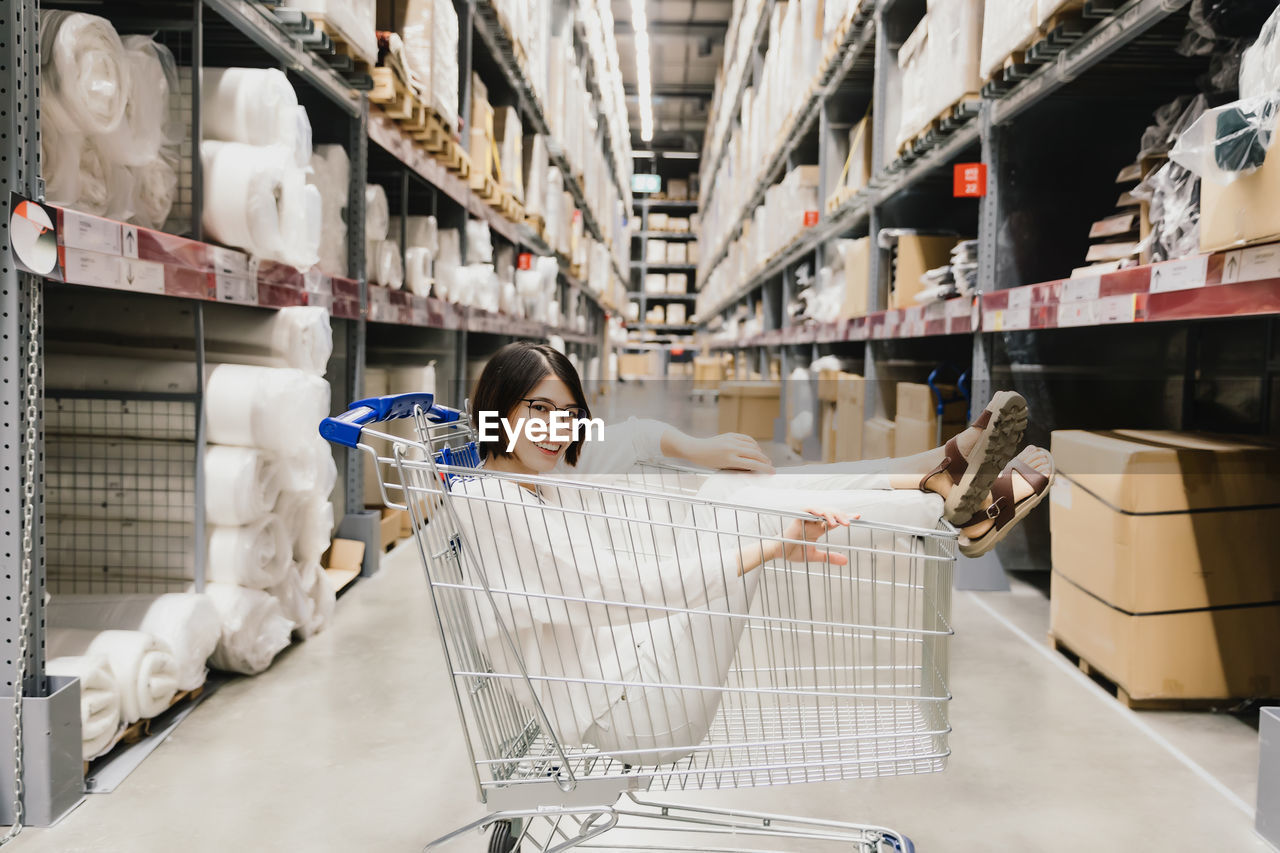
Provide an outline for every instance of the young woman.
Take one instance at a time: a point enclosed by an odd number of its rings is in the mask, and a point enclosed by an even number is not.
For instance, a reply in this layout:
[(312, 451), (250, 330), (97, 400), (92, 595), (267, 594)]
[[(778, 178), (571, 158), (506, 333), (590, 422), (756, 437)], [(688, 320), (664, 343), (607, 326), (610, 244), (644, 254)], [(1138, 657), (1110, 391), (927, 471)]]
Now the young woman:
[[(519, 422), (591, 417), (578, 374), (566, 357), (546, 345), (517, 343), (499, 350), (484, 369), (472, 398), (473, 418), (502, 419), (500, 440), (480, 443), (486, 476), (458, 479), (451, 486), (452, 501), (476, 559), (472, 568), (492, 591), (497, 608), (479, 609), (487, 654), (503, 672), (516, 672), (497, 622), (503, 621), (528, 671), (541, 673), (532, 696), (520, 695), (524, 703), (537, 698), (565, 745), (589, 744), (636, 764), (668, 763), (688, 753), (704, 737), (719, 704), (718, 693), (734, 657), (745, 620), (729, 616), (748, 612), (764, 565), (778, 560), (842, 567), (849, 559), (815, 544), (824, 537), (837, 544), (860, 544), (850, 523), (858, 518), (899, 527), (899, 538), (936, 528), (941, 517), (961, 527), (960, 548), (970, 556), (986, 552), (1046, 495), (1054, 470), (1049, 454), (1031, 446), (1012, 459), (1026, 421), (1026, 404), (1013, 392), (1000, 392), (969, 430), (935, 450), (914, 457), (791, 468), (777, 474), (756, 441), (734, 434), (698, 440), (659, 422), (635, 418), (606, 428), (602, 441), (531, 440)], [(709, 478), (696, 497), (719, 504), (656, 501), (609, 488), (604, 479), (583, 476), (618, 474), (642, 460), (678, 457), (705, 467), (746, 471)], [(791, 519), (722, 505), (807, 511), (814, 519)], [(523, 480), (542, 476), (561, 478), (559, 485)]]

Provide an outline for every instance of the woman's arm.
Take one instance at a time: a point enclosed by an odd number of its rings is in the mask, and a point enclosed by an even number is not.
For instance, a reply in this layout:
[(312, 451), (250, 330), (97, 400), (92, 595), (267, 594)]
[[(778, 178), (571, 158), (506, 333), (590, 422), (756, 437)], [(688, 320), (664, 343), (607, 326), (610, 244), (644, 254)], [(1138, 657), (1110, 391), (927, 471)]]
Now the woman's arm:
[(771, 462), (755, 439), (736, 433), (726, 433), (703, 439), (693, 437), (669, 425), (661, 435), (661, 450), (663, 455), (682, 459), (703, 467), (720, 470), (739, 470), (773, 474), (775, 470)]

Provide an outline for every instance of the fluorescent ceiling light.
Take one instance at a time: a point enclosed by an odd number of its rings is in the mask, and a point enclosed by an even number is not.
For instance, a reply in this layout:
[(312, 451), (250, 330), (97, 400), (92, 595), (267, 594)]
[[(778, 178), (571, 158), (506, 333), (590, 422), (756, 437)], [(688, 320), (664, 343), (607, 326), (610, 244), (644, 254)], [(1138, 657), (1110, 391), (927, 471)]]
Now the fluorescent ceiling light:
[(644, 7), (644, 0), (631, 0), (632, 23), (636, 56), (637, 87), (641, 128), (641, 139), (645, 142), (652, 141), (654, 130), (654, 123), (652, 105), (652, 88), (650, 72), (650, 58), (649, 39), (647, 31), (647, 18)]
[(649, 150), (639, 150), (633, 151), (632, 155), (634, 158), (645, 159), (652, 159), (655, 155), (653, 151)]
[(664, 159), (697, 159), (701, 156), (695, 152), (685, 152), (672, 151), (668, 152), (663, 152), (662, 155)]

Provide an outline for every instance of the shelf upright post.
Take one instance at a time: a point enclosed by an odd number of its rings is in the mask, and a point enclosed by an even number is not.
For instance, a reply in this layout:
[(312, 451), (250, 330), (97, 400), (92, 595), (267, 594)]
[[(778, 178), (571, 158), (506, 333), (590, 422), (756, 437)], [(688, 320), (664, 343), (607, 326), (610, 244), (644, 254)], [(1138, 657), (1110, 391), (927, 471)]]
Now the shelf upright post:
[[(348, 226), (348, 275), (359, 281), (360, 317), (345, 321), (343, 373), (335, 378), (340, 390), (334, 394), (333, 406), (343, 408), (349, 402), (363, 396), (369, 298), (365, 256), (365, 183), (368, 172), (368, 99), (361, 95), (358, 115), (349, 121), (349, 156), (351, 164), (347, 212)], [(381, 551), (377, 512), (365, 511), (363, 496), (363, 453), (357, 449), (347, 449), (340, 454), (342, 475), (343, 515), (338, 530), (338, 536), (363, 541), (366, 545), (361, 573), (364, 577), (378, 572)]]
[(193, 0), (191, 88), (192, 117), (191, 122), (191, 235), (194, 240), (203, 241), (202, 213), (203, 209), (203, 173), (201, 153), (202, 133), (202, 85), (204, 60), (203, 53), (203, 0)]
[[(896, 63), (895, 49), (890, 40), (886, 27), (886, 9), (882, 3), (875, 11), (874, 75), (872, 135), (872, 158), (873, 172), (877, 175), (883, 174), (887, 159), (887, 144), (889, 137), (887, 126), (888, 77)], [(881, 207), (873, 203), (868, 212), (868, 232), (871, 242), (868, 296), (868, 312), (886, 310), (891, 264), (889, 254), (878, 246), (878, 233), (881, 227)], [(883, 403), (878, 364), (876, 359), (878, 343), (868, 339), (864, 346), (864, 377), (871, 391), (865, 396), (864, 409), (867, 418), (886, 415), (889, 410)]]
[[(43, 313), (38, 307), (44, 286), (39, 277), (17, 271), (9, 252), (10, 199), (6, 191), (0, 201), (0, 351), (0, 380), (9, 391), (0, 403), (0, 461), (6, 473), (6, 486), (0, 493), (0, 591), (4, 596), (0, 632), (5, 650), (0, 697), (0, 763), (0, 823), (13, 823), (16, 785), (21, 771), (23, 824), (47, 827), (76, 806), (83, 794), (78, 681), (45, 675), (44, 624), (45, 568), (43, 470)], [(38, 76), (39, 61), (37, 7), (35, 0), (15, 0), (0, 6), (0, 106), (8, 155), (0, 167), (6, 188), (32, 198), (44, 197), (39, 169)], [(21, 769), (15, 751), (13, 701), (16, 686), (22, 689)], [(19, 659), (15, 653), (25, 641), (24, 676), (16, 685)], [(35, 375), (27, 374), (32, 345), (36, 347)], [(30, 527), (23, 519), (30, 510)]]
[(471, 73), (473, 65), (473, 40), (475, 24), (475, 0), (453, 0), (459, 21), (459, 55), (458, 59), (459, 85), (459, 97), (458, 112), (464, 132), (469, 134), (471, 126)]

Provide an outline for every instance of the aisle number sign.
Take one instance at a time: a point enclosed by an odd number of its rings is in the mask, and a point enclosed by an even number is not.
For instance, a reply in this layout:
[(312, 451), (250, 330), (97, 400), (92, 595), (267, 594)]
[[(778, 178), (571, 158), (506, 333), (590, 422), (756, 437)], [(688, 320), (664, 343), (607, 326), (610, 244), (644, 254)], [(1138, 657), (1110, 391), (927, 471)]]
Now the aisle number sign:
[(967, 163), (963, 164), (956, 164), (954, 168), (954, 198), (977, 198), (986, 196), (987, 178), (987, 165), (982, 163)]

